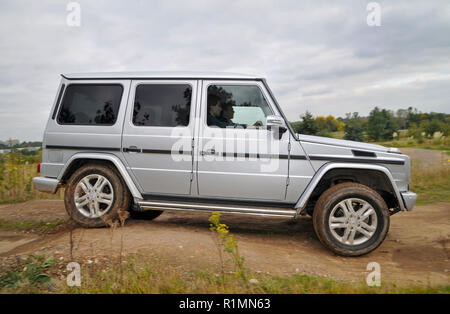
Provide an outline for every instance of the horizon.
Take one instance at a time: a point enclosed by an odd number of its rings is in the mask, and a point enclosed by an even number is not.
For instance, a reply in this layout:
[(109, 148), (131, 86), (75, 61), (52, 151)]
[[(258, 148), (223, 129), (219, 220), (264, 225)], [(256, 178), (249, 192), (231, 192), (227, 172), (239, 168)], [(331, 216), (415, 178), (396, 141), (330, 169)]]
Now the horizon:
[[(43, 142), (42, 138), (41, 140), (22, 140), (18, 138), (9, 138), (5, 140), (0, 139), (0, 144), (7, 145), (9, 140), (15, 141), (16, 144), (22, 144), (26, 142), (32, 143), (34, 142), (38, 142), (42, 143)], [(422, 112), (419, 110), (416, 112), (419, 114), (443, 114), (450, 115), (449, 113), (439, 112), (432, 112), (434, 111), (426, 112)], [(289, 120), (289, 123), (294, 123), (301, 122), (303, 116), (306, 112), (305, 110), (305, 112), (299, 115), (298, 120)], [(337, 119), (337, 120), (341, 119), (345, 121), (346, 117), (340, 116), (335, 116), (331, 115), (333, 117)], [(368, 115), (359, 115), (359, 118), (366, 119), (369, 117), (369, 113)], [(392, 113), (394, 117), (398, 117), (396, 115), (396, 111), (391, 110), (387, 110)], [(399, 108), (396, 110), (406, 110), (409, 108)], [(314, 118), (320, 117), (319, 115), (313, 115)], [(399, 127), (398, 131), (404, 130), (406, 130)], [(380, 111), (387, 108), (383, 108), (379, 107)], [(350, 113), (345, 113), (347, 114), (351, 114), (354, 112), (348, 112)], [(323, 116), (320, 116), (326, 118), (326, 117), (330, 115)], [(411, 108), (414, 109), (418, 109), (416, 108)], [(374, 106), (374, 108), (372, 110), (376, 108)]]

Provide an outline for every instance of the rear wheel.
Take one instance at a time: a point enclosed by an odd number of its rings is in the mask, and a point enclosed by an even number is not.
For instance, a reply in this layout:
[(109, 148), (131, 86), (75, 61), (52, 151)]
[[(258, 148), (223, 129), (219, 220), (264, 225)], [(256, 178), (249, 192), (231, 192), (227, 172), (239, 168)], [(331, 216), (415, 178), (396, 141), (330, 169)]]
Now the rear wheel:
[(85, 227), (98, 227), (105, 226), (107, 221), (118, 219), (118, 214), (120, 210), (128, 210), (130, 202), (130, 194), (125, 184), (119, 174), (112, 168), (103, 164), (89, 164), (79, 169), (72, 175), (67, 184), (65, 192), (65, 207), (70, 217), (79, 224)]
[(386, 236), (389, 228), (389, 214), (387, 206), (385, 202), (377, 192), (366, 186), (356, 183), (343, 183), (335, 186), (324, 192), (316, 203), (313, 214), (313, 223), (316, 234), (321, 242), (328, 248), (339, 255), (350, 256), (357, 256), (366, 254), (377, 248), (382, 243)]

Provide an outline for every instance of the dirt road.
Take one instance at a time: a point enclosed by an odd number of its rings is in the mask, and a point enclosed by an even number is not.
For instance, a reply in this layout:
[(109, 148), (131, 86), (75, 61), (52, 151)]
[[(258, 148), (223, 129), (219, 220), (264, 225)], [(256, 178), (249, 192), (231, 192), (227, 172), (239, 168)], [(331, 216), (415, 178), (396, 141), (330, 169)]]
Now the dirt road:
[[(391, 219), (391, 228), (386, 240), (377, 250), (365, 256), (356, 258), (346, 258), (334, 255), (320, 244), (313, 232), (311, 218), (301, 217), (295, 221), (283, 218), (264, 218), (241, 215), (223, 215), (222, 222), (226, 223), (238, 240), (241, 254), (245, 257), (245, 266), (254, 271), (275, 274), (288, 274), (298, 272), (325, 276), (339, 280), (352, 281), (363, 281), (368, 273), (366, 269), (368, 262), (378, 262), (381, 266), (382, 280), (402, 284), (414, 283), (419, 284), (450, 284), (450, 203), (442, 203), (433, 205), (416, 207), (413, 212), (395, 214)], [(209, 229), (208, 214), (187, 212), (183, 213), (166, 212), (154, 221), (128, 220), (124, 228), (111, 233), (109, 229), (74, 229), (73, 236), (75, 247), (73, 254), (76, 259), (95, 260), (97, 256), (110, 256), (118, 254), (121, 234), (123, 230), (125, 254), (139, 253), (149, 257), (158, 256), (166, 258), (171, 263), (185, 269), (199, 269), (204, 268), (217, 269), (218, 257)], [(0, 230), (0, 260), (12, 256), (45, 251), (47, 253), (68, 261), (69, 257), (69, 232), (63, 228), (53, 234), (43, 234), (35, 232), (8, 231)], [(42, 201), (23, 202), (22, 204), (0, 205), (0, 221), (50, 221), (58, 218), (67, 219), (63, 201)]]
[(420, 162), (421, 166), (428, 167), (432, 167), (448, 165), (448, 155), (446, 155), (444, 151), (434, 150), (415, 148), (400, 148), (401, 152), (409, 156), (413, 161)]

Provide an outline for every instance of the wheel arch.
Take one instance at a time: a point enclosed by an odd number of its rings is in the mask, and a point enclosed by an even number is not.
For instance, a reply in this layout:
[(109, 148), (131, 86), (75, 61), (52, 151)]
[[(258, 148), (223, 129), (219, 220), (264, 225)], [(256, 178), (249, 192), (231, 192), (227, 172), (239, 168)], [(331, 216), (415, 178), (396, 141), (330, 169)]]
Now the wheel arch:
[(330, 187), (341, 182), (355, 182), (363, 184), (373, 189), (379, 193), (386, 202), (389, 208), (398, 208), (401, 210), (405, 210), (400, 193), (389, 170), (384, 166), (373, 164), (328, 163), (318, 170), (307, 187), (298, 200), (295, 206), (298, 214), (307, 207), (314, 206), (315, 202), (322, 193)]
[(90, 163), (97, 162), (106, 163), (112, 165), (118, 172), (121, 176), (125, 182), (131, 194), (134, 198), (143, 199), (141, 194), (135, 183), (126, 169), (122, 161), (116, 156), (111, 154), (99, 153), (77, 153), (70, 157), (70, 159), (66, 162), (57, 179), (63, 184), (66, 182), (75, 171), (75, 170), (84, 165)]

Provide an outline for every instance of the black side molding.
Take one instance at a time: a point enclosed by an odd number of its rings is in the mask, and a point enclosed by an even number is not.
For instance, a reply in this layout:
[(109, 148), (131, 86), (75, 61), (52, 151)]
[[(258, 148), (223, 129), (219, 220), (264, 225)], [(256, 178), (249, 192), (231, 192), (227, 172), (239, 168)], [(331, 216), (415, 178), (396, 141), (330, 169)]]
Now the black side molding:
[(171, 195), (167, 194), (165, 195), (157, 194), (145, 193), (141, 195), (143, 196), (144, 200), (149, 201), (181, 202), (190, 203), (211, 204), (234, 205), (249, 206), (253, 206), (287, 208), (292, 208), (296, 204), (283, 201), (258, 200), (254, 200), (226, 199), (222, 199), (218, 197), (206, 197), (186, 195)]
[(72, 146), (54, 145), (46, 145), (46, 149), (60, 149), (77, 150), (81, 150), (100, 151), (120, 151), (120, 148), (108, 147), (94, 147), (76, 146)]
[(318, 156), (309, 156), (311, 161), (312, 160), (316, 160), (341, 162), (358, 163), (368, 163), (389, 164), (400, 165), (404, 165), (404, 161), (402, 160), (381, 159), (373, 158), (362, 158), (344, 157), (340, 157)]

